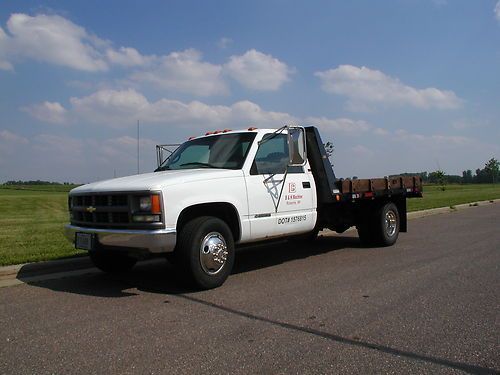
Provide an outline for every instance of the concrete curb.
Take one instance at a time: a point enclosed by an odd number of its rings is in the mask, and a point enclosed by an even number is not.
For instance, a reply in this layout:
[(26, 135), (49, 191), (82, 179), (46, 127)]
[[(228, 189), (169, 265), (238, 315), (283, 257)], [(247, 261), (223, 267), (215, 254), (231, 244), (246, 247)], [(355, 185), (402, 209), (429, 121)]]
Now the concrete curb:
[(439, 214), (454, 212), (465, 209), (480, 206), (484, 206), (499, 203), (500, 199), (493, 199), (495, 200), (482, 201), (470, 203), (463, 204), (447, 207), (436, 208), (425, 210), (410, 212), (407, 215), (408, 219), (413, 219)]
[[(88, 256), (57, 260), (23, 264), (0, 267), (0, 288), (10, 286), (33, 282), (41, 281), (88, 274), (92, 274), (102, 272), (93, 266)], [(433, 215), (444, 214), (479, 206), (484, 206), (499, 203), (500, 199), (476, 202), (447, 207), (437, 208), (419, 211), (409, 212), (407, 216), (409, 220), (421, 218)], [(336, 232), (327, 230), (320, 232), (324, 236), (334, 236)], [(349, 231), (355, 230), (352, 227)]]
[(9, 286), (20, 284), (64, 277), (84, 274), (88, 273), (99, 272), (92, 264), (88, 256), (82, 256), (73, 258), (22, 264), (0, 267), (0, 287)]

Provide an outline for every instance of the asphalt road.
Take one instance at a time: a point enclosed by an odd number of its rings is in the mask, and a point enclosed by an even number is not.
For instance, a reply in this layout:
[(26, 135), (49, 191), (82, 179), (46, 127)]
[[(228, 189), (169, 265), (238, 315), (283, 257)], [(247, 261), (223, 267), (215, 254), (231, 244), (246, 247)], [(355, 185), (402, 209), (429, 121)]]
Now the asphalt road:
[(139, 265), (130, 275), (114, 277), (99, 273), (0, 289), (0, 374), (196, 374), (246, 373), (265, 374), (349, 374), (459, 373), (490, 374), (500, 372), (500, 204), (410, 220), (409, 233), (401, 235), (396, 245), (389, 248), (361, 248), (354, 231), (338, 237), (323, 237), (310, 247), (285, 243), (245, 250), (238, 252), (235, 271), (221, 288), (203, 292), (193, 292), (182, 287), (167, 264)]

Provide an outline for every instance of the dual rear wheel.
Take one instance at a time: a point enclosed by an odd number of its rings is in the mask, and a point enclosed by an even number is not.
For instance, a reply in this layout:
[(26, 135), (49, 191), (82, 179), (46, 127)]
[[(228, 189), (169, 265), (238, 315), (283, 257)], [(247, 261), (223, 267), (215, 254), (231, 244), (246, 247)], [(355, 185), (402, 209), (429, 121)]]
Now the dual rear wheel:
[(400, 229), (400, 221), (399, 212), (396, 205), (393, 203), (388, 203), (369, 213), (357, 226), (358, 234), (362, 243), (367, 246), (392, 246), (397, 240)]

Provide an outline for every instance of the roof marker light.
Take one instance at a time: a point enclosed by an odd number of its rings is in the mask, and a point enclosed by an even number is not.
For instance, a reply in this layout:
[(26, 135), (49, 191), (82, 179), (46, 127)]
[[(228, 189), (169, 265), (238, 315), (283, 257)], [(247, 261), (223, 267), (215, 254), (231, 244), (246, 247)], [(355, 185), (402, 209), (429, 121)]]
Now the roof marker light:
[(257, 128), (255, 127), (250, 127), (246, 130), (251, 131), (257, 130)]

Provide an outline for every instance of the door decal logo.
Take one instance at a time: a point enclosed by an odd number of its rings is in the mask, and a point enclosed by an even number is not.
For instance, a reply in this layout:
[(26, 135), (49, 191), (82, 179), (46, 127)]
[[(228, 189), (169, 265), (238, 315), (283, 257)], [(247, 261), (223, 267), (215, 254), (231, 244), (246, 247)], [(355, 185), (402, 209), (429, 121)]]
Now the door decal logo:
[(284, 199), (287, 205), (294, 205), (301, 204), (301, 200), (303, 199), (303, 195), (299, 194), (297, 194), (296, 183), (294, 182), (289, 182), (288, 185), (288, 194), (284, 194)]

